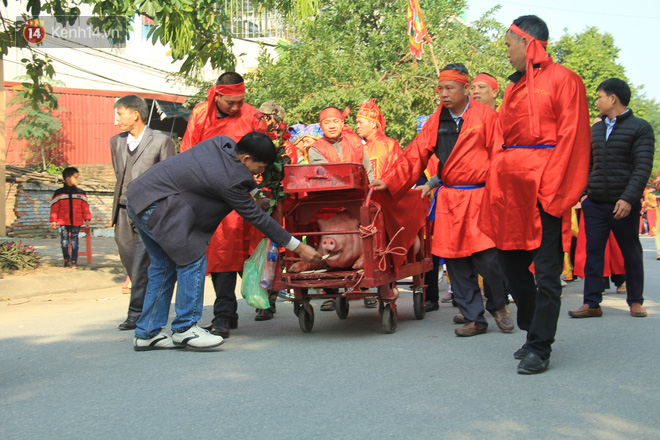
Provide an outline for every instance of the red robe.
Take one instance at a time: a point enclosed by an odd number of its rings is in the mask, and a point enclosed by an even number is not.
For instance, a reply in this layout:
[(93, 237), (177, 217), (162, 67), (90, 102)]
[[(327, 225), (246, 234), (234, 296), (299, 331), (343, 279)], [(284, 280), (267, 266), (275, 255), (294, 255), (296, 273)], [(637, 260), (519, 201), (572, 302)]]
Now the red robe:
[[(494, 247), (494, 243), (476, 226), (485, 188), (469, 189), (458, 189), (442, 186), (438, 191), (436, 206), (436, 213), (432, 249), (432, 254), (446, 258), (461, 258)], [(457, 141), (442, 171), (441, 179), (444, 185), (472, 185), (485, 183), (492, 154), (503, 141), (497, 115), (493, 109), (475, 100), (470, 100), (469, 106), (463, 116), (463, 124)], [(423, 173), (435, 151), (440, 114), (442, 109), (442, 104), (425, 125), (420, 133), (403, 153), (402, 159), (395, 163), (382, 179), (386, 183), (391, 194), (396, 200), (411, 187)]]
[[(479, 220), (479, 227), (494, 240), (496, 247), (503, 250), (532, 250), (540, 247), (542, 236), (540, 214), (537, 203), (550, 215), (563, 218), (566, 231), (570, 230), (570, 210), (576, 203), (587, 183), (590, 151), (590, 123), (585, 88), (579, 76), (565, 67), (551, 61), (534, 70), (537, 106), (537, 111), (540, 117), (540, 137), (534, 137), (530, 130), (530, 119), (526, 80), (529, 72), (524, 74), (518, 83), (512, 83), (506, 88), (499, 115), (504, 137), (504, 146), (555, 145), (553, 149), (508, 148), (495, 155), (487, 180), (485, 197)], [(570, 234), (564, 234), (564, 248), (570, 248)]]
[(378, 131), (375, 136), (364, 145), (370, 160), (373, 173), (375, 179), (379, 179), (385, 172), (401, 155), (401, 149), (399, 143), (395, 140), (386, 136), (382, 131)]
[(362, 163), (364, 156), (364, 147), (360, 137), (355, 134), (351, 129), (346, 126), (345, 125), (342, 131), (342, 139), (341, 144), (342, 154), (341, 158), (332, 145), (323, 137), (318, 139), (309, 148), (314, 148), (330, 163), (346, 163), (350, 162), (355, 163)]
[[(259, 231), (248, 223), (233, 210), (229, 215), (224, 218), (214, 233), (207, 249), (207, 272), (224, 272), (239, 271), (243, 270), (243, 264), (263, 236)], [(246, 134), (253, 131), (265, 131), (266, 124), (254, 116), (259, 111), (245, 102), (239, 112), (234, 115), (219, 119), (217, 117), (215, 101), (212, 97), (205, 102), (199, 104), (194, 108), (180, 147), (180, 153), (205, 140), (217, 135), (228, 136), (237, 142)], [(209, 108), (212, 112), (209, 116)]]

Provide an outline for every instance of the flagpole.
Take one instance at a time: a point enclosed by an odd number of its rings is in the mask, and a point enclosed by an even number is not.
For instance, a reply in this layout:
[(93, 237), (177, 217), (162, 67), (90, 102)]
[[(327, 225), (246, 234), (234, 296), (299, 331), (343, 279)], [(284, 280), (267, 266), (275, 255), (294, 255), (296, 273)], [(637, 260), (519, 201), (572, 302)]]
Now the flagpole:
[(429, 47), (431, 54), (434, 66), (438, 77), (439, 77), (440, 73), (436, 58), (433, 51), (433, 46), (431, 41), (430, 38), (427, 37), (427, 43)]

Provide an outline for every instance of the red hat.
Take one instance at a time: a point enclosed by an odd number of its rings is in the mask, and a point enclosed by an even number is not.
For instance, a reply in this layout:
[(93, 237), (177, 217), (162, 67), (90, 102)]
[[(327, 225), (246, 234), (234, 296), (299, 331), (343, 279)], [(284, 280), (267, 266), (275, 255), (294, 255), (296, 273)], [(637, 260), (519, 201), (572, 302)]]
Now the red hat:
[(369, 100), (361, 104), (358, 112), (356, 117), (360, 117), (368, 119), (373, 121), (377, 123), (381, 131), (385, 129), (386, 123), (386, 119), (384, 118), (380, 109), (376, 104), (375, 98), (370, 98)]

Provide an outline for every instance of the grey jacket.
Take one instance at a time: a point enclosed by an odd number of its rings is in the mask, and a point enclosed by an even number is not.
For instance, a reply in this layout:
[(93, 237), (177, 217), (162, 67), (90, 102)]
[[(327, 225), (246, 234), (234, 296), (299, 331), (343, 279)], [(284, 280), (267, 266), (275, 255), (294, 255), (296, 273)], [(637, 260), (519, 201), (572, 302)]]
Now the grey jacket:
[[(278, 245), (285, 246), (291, 239), (291, 235), (261, 209), (249, 194), (257, 185), (254, 177), (236, 156), (234, 150), (235, 142), (229, 137), (215, 136), (176, 156), (155, 165), (130, 183), (127, 191), (128, 203), (134, 212), (139, 213), (158, 201), (157, 206), (149, 218), (148, 223), (158, 243), (174, 262), (180, 265), (185, 265), (195, 261), (203, 255), (215, 230), (225, 216), (234, 210)], [(227, 237), (226, 239), (243, 240), (243, 237)]]
[[(150, 128), (146, 126), (144, 134), (134, 156), (135, 161), (133, 166), (132, 173), (133, 179), (138, 177), (153, 165), (165, 159), (175, 155), (174, 143), (171, 138), (161, 133), (155, 132)], [(118, 212), (118, 202), (120, 198), (124, 176), (126, 169), (127, 147), (127, 140), (128, 132), (124, 132), (114, 136), (110, 139), (111, 153), (113, 168), (115, 172), (116, 180), (113, 199), (112, 214), (112, 225), (116, 224)]]

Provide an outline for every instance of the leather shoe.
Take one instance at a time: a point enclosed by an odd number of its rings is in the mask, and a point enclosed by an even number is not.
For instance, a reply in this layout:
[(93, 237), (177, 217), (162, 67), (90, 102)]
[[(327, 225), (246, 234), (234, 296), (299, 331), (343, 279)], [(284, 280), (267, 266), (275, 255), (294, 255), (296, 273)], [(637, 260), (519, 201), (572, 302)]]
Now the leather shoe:
[(435, 302), (430, 301), (426, 301), (425, 306), (425, 311), (428, 312), (439, 310), (439, 304), (436, 300)]
[(600, 306), (596, 308), (592, 308), (587, 304), (583, 304), (579, 309), (568, 312), (569, 316), (575, 318), (584, 318), (597, 317), (601, 317), (603, 313)]
[(462, 313), (459, 312), (458, 314), (454, 315), (453, 320), (454, 323), (457, 324), (467, 324), (468, 322), (462, 314)]
[(507, 333), (511, 333), (514, 329), (514, 324), (509, 312), (505, 308), (490, 313), (494, 318), (497, 325), (501, 331)]
[(230, 320), (224, 319), (219, 320), (215, 320), (210, 330), (209, 330), (211, 334), (220, 336), (224, 339), (230, 338)]
[(118, 329), (123, 331), (126, 330), (132, 330), (136, 328), (136, 324), (138, 319), (139, 319), (139, 316), (128, 316), (126, 320), (123, 323), (119, 324)]
[(529, 349), (526, 342), (522, 347), (515, 352), (514, 351), (514, 355), (513, 355), (515, 359), (520, 360), (524, 359), (527, 354), (528, 354), (529, 350)]
[(525, 374), (529, 375), (534, 374), (538, 374), (542, 373), (548, 369), (549, 365), (549, 358), (544, 360), (537, 354), (533, 351), (529, 350), (526, 356), (522, 359), (517, 368), (517, 374)]
[(630, 312), (633, 317), (645, 317), (647, 316), (647, 312), (646, 310), (641, 304), (637, 303), (632, 303), (630, 306)]
[(260, 309), (258, 313), (255, 317), (255, 321), (264, 321), (269, 320), (273, 318), (273, 312), (269, 309)]
[(456, 335), (462, 337), (468, 337), (486, 333), (487, 327), (477, 323), (473, 322), (469, 322), (462, 327), (454, 330)]

